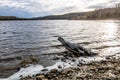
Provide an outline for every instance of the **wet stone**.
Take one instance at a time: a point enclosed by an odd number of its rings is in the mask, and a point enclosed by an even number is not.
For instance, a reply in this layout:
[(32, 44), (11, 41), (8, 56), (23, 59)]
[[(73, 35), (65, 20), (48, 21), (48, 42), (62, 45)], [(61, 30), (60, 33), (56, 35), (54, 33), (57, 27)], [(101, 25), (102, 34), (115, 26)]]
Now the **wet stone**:
[(42, 72), (48, 71), (48, 69), (43, 69), (40, 71), (44, 71)]
[(62, 66), (60, 65), (57, 67), (60, 69), (62, 69)]
[(57, 69), (53, 69), (49, 72), (52, 73), (57, 73), (59, 71)]
[(46, 77), (43, 75), (38, 75), (37, 77), (36, 75), (36, 80), (42, 80)]

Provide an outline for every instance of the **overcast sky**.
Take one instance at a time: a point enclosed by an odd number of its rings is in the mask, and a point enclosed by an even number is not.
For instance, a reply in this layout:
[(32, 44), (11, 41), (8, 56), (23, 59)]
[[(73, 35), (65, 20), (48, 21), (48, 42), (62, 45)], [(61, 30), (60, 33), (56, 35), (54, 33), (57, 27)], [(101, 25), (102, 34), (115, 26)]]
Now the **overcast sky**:
[(120, 0), (0, 0), (0, 15), (5, 16), (7, 15), (8, 16), (26, 17), (36, 17), (41, 16), (52, 15), (61, 14), (73, 12), (83, 12), (92, 10), (101, 8), (112, 7), (116, 4), (120, 2)]

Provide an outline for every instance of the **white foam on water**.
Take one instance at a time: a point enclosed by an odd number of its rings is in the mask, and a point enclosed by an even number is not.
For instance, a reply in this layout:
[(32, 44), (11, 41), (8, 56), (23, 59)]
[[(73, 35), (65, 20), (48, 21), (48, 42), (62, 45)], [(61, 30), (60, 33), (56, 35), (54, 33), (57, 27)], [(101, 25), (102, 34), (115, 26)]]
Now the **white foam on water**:
[(1, 80), (9, 80), (7, 79), (0, 79)]
[[(10, 77), (6, 79), (3, 80), (19, 80), (21, 77), (20, 76), (24, 77), (29, 75), (30, 76), (35, 75), (39, 73), (43, 73), (42, 72), (43, 69), (47, 69), (48, 71), (48, 72), (53, 69), (56, 69), (61, 70), (57, 67), (59, 66), (63, 67), (60, 69), (65, 68), (71, 67), (71, 65), (67, 63), (59, 61), (60, 62), (55, 62), (57, 63), (53, 65), (45, 68), (43, 66), (39, 65), (32, 65), (26, 68), (21, 68), (19, 72), (18, 70), (18, 72), (14, 74)], [(2, 80), (1, 78), (0, 80)]]
[(117, 54), (112, 57), (118, 59), (120, 58), (120, 54)]
[(7, 79), (8, 80), (19, 80), (21, 75), (24, 77), (30, 75), (31, 76), (40, 72), (43, 68), (43, 66), (39, 65), (32, 65), (26, 68), (21, 68), (20, 71), (19, 71)]
[(104, 57), (99, 56), (96, 56), (92, 57), (81, 57), (76, 61), (83, 64), (86, 64), (94, 61), (98, 62), (99, 61), (106, 60), (106, 58)]
[(60, 70), (61, 69), (57, 67), (60, 66), (65, 69), (66, 68), (72, 67), (70, 64), (65, 62), (59, 61), (60, 62), (55, 62), (57, 63), (53, 65), (45, 68), (46, 70), (47, 68), (50, 72), (51, 69), (56, 69)]
[[(81, 63), (84, 64), (86, 64), (95, 61), (93, 62), (98, 62), (104, 60), (106, 60), (106, 57), (96, 56), (92, 57), (83, 57), (77, 58), (74, 62), (69, 60), (66, 62), (59, 61), (54, 64), (54, 65), (46, 67), (45, 68), (41, 65), (32, 65), (26, 68), (21, 68), (19, 72), (18, 70), (18, 72), (14, 74), (10, 77), (6, 79), (0, 79), (1, 80), (19, 80), (21, 75), (24, 77), (30, 75), (30, 76), (35, 75), (39, 73), (43, 73), (43, 71), (41, 70), (46, 69), (47, 71), (48, 72), (53, 69), (57, 69), (60, 70), (71, 67), (74, 67)], [(112, 57), (119, 58), (120, 58), (120, 54), (117, 54)], [(60, 66), (61, 66), (61, 69), (57, 67)]]

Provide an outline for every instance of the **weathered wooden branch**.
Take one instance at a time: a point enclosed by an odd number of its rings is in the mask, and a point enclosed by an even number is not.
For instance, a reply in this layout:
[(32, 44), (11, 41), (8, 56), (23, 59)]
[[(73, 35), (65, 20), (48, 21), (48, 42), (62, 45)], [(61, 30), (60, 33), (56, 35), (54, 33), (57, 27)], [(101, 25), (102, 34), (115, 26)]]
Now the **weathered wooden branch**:
[(72, 53), (76, 56), (80, 55), (78, 56), (83, 55), (89, 56), (96, 55), (98, 54), (93, 52), (92, 52), (89, 50), (88, 50), (82, 46), (78, 45), (80, 44), (71, 43), (65, 40), (61, 37), (58, 37), (58, 39), (62, 44), (65, 48), (71, 52), (74, 52)]

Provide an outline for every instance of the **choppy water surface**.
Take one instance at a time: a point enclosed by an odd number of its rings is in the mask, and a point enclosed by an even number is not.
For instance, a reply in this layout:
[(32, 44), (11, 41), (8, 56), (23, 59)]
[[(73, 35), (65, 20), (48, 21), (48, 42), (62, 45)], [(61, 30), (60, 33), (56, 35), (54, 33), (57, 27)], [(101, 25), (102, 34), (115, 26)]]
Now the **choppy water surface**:
[(78, 21), (72, 20), (48, 20), (42, 21), (36, 20), (32, 21), (0, 21), (0, 76), (5, 77), (7, 77), (17, 71), (18, 70), (14, 70), (15, 66), (16, 68), (19, 62), (20, 62), (21, 58), (25, 58), (30, 55), (32, 55), (37, 56), (40, 60), (39, 59), (39, 64), (46, 66), (52, 65), (55, 62), (52, 60), (52, 56), (43, 55), (41, 54), (58, 53), (66, 51), (66, 50), (60, 43), (57, 39), (57, 36), (61, 36), (67, 40), (71, 42), (78, 43), (99, 53), (100, 56), (113, 55), (111, 54), (119, 53), (120, 51), (120, 21), (118, 20), (111, 20), (87, 21), (82, 21), (76, 20)]

